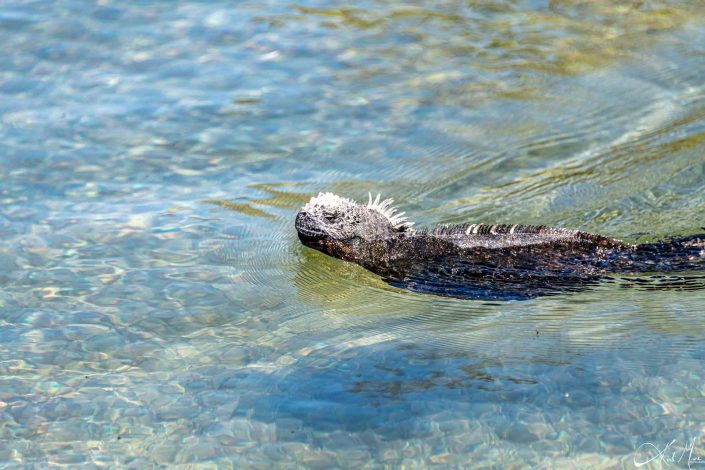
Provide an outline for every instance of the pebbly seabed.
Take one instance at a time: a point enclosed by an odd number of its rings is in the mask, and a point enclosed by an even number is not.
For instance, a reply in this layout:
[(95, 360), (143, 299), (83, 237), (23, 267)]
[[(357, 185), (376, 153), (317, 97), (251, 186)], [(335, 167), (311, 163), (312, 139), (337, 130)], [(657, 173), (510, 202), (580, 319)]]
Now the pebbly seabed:
[(646, 462), (681, 465), (705, 453), (704, 292), (687, 285), (664, 291), (607, 282), (590, 291), (518, 302), (473, 301), (438, 298), (395, 290), (368, 272), (301, 247), (291, 226), (298, 209), (321, 190), (366, 199), (368, 192), (389, 194), (422, 225), (465, 223), (547, 224), (644, 242), (688, 233), (704, 224), (705, 204), (705, 14), (687, 1), (610, 2), (365, 2), (346, 7), (320, 1), (210, 2), (10, 2), (0, 4), (0, 287), (0, 468), (147, 468), (157, 466), (198, 465), (220, 468), (446, 467), (633, 468)]

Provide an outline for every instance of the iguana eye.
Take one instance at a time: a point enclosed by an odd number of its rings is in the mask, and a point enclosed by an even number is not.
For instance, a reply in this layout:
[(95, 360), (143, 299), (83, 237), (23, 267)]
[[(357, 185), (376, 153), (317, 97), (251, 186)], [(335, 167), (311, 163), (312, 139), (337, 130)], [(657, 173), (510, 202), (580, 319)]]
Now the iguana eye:
[(329, 222), (333, 222), (336, 220), (336, 216), (332, 214), (324, 214), (324, 219)]

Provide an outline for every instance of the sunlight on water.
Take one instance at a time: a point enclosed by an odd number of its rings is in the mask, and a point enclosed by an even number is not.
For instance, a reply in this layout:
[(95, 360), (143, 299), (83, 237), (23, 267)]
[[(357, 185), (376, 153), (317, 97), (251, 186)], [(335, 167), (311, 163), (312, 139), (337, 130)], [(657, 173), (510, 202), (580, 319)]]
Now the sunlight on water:
[(449, 467), (630, 468), (654, 455), (641, 445), (693, 447), (695, 455), (705, 455), (705, 290), (664, 278), (661, 285), (616, 279), (577, 293), (524, 301), (496, 302), (448, 299), (394, 289), (367, 271), (302, 247), (292, 226), (296, 212), (315, 193), (326, 190), (364, 201), (369, 191), (393, 198), (418, 226), (468, 222), (546, 224), (593, 231), (630, 241), (694, 234), (705, 221), (705, 9), (695, 1), (518, 1), (364, 2), (345, 7), (316, 0), (299, 2), (4, 2), (0, 7), (0, 40), (4, 62), (0, 82), (0, 468), (149, 468), (160, 465), (199, 464), (206, 468), (403, 468)]

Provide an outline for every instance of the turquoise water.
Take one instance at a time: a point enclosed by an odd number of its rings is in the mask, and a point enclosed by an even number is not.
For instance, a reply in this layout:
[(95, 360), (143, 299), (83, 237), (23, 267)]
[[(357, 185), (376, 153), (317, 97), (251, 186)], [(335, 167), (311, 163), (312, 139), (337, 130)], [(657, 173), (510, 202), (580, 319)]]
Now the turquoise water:
[(634, 468), (653, 457), (647, 468), (701, 466), (694, 458), (705, 455), (705, 293), (701, 290), (652, 290), (614, 282), (574, 294), (516, 302), (485, 302), (436, 298), (393, 289), (371, 273), (300, 246), (292, 225), (296, 211), (313, 195), (328, 190), (361, 200), (371, 192), (394, 198), (419, 226), (466, 222), (539, 223), (593, 231), (631, 241), (695, 233), (705, 222), (705, 12), (700, 2), (422, 1), (403, 3), (374, 0), (347, 6), (315, 0), (254, 2), (65, 2), (3, 2), (0, 6), (0, 372), (0, 468), (146, 468), (181, 465), (185, 468), (421, 468), (434, 467)]

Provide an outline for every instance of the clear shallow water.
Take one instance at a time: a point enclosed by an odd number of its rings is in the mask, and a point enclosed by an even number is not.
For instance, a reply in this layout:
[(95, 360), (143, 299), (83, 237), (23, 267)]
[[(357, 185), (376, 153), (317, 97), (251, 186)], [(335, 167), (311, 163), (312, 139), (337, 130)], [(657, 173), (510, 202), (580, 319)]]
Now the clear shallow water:
[(394, 197), (419, 225), (461, 222), (543, 223), (590, 230), (634, 241), (695, 232), (705, 219), (705, 12), (697, 2), (363, 2), (350, 9), (323, 2), (218, 3), (214, 2), (143, 3), (5, 2), (0, 9), (0, 179), (0, 468), (192, 465), (228, 468), (427, 467), (431, 466), (629, 468), (653, 455), (641, 444), (693, 446), (698, 455), (705, 453), (705, 291), (649, 290), (613, 282), (577, 294), (519, 302), (493, 303), (441, 299), (392, 289), (368, 272), (300, 247), (293, 229), (294, 213), (313, 194), (325, 189), (360, 199), (370, 191)]

